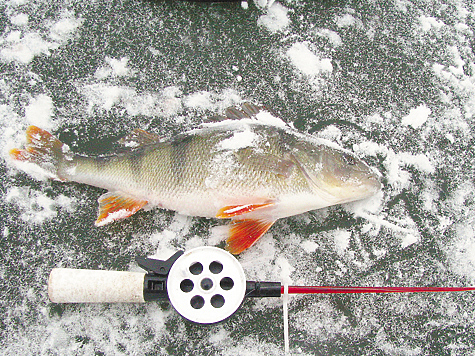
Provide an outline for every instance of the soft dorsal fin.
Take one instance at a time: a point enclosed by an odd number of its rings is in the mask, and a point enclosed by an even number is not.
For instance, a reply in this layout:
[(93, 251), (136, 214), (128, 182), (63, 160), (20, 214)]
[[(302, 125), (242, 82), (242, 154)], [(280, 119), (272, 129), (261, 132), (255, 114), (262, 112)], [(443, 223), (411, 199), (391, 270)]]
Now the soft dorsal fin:
[(218, 122), (228, 120), (238, 120), (245, 119), (254, 118), (260, 113), (264, 111), (268, 112), (275, 117), (279, 116), (272, 110), (264, 106), (260, 106), (253, 104), (249, 102), (244, 102), (238, 107), (228, 107), (225, 111), (225, 115), (217, 115), (210, 117), (205, 120), (207, 122)]
[(160, 141), (160, 136), (154, 133), (150, 133), (144, 130), (140, 129), (135, 129), (117, 142), (128, 148), (133, 148), (150, 144)]

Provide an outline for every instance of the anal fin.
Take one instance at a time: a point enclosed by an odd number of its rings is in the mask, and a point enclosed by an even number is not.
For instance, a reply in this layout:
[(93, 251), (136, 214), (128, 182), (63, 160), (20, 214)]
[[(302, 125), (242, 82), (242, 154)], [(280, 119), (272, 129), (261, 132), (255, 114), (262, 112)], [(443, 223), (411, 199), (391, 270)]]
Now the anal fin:
[(137, 199), (120, 192), (109, 192), (101, 196), (98, 201), (99, 203), (99, 212), (98, 217), (95, 223), (96, 226), (102, 226), (117, 220), (129, 217), (145, 206), (149, 201)]
[(226, 249), (233, 254), (239, 254), (254, 244), (261, 236), (267, 232), (269, 228), (273, 225), (275, 221), (252, 219), (245, 219), (241, 220), (236, 220), (232, 221), (229, 227), (229, 236), (226, 242)]

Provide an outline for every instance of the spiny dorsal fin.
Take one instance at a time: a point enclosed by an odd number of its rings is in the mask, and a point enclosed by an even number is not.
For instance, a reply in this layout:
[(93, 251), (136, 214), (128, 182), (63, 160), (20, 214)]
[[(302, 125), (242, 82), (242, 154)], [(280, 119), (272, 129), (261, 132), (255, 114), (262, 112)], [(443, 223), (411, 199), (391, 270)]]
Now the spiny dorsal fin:
[(251, 117), (255, 116), (256, 115), (264, 109), (264, 108), (248, 102), (244, 102), (241, 106), (242, 107), (242, 111), (249, 115)]
[(250, 118), (250, 116), (248, 114), (241, 110), (234, 107), (230, 107), (226, 109), (225, 114), (227, 119), (234, 120), (238, 120), (246, 118)]
[(127, 135), (118, 141), (122, 145), (129, 148), (134, 148), (154, 143), (160, 141), (160, 136), (154, 133), (150, 133), (144, 130), (140, 129), (135, 129)]
[(227, 108), (225, 112), (225, 114), (228, 119), (235, 120), (239, 120), (245, 118), (249, 118), (253, 117), (263, 110), (263, 108), (254, 104), (247, 102), (245, 102), (241, 104), (241, 108), (231, 107)]

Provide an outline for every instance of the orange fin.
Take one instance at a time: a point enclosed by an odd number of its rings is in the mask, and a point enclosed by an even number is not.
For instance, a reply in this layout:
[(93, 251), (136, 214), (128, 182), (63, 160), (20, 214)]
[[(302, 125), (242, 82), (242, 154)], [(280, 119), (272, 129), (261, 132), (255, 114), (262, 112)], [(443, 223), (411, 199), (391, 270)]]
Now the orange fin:
[(260, 209), (272, 206), (275, 204), (271, 202), (270, 203), (254, 204), (235, 205), (231, 206), (227, 206), (219, 210), (217, 215), (216, 216), (216, 217), (221, 218), (229, 218), (247, 213)]
[(229, 237), (226, 242), (226, 249), (233, 254), (239, 254), (243, 251), (251, 246), (273, 225), (275, 221), (245, 219), (243, 220), (235, 220), (231, 222), (229, 229)]
[(26, 131), (26, 142), (25, 149), (19, 149), (15, 148), (9, 151), (11, 158), (18, 161), (28, 162), (36, 164), (47, 171), (51, 176), (51, 178), (64, 180), (58, 176), (58, 169), (60, 165), (64, 160), (68, 147), (48, 132), (35, 126), (29, 126)]
[(220, 209), (216, 215), (217, 218), (221, 218), (223, 219), (227, 218), (231, 218), (234, 216), (245, 214), (255, 210), (266, 208), (275, 204), (273, 203), (264, 203), (260, 204), (253, 204), (233, 205), (225, 206), (224, 208)]
[(112, 193), (107, 193), (102, 195), (99, 199), (99, 212), (98, 217), (95, 223), (96, 226), (102, 226), (117, 220), (129, 217), (145, 206), (149, 202), (145, 200), (140, 200), (119, 192)]
[(20, 161), (29, 161), (30, 157), (30, 155), (26, 150), (14, 148), (9, 151), (10, 156), (15, 160)]

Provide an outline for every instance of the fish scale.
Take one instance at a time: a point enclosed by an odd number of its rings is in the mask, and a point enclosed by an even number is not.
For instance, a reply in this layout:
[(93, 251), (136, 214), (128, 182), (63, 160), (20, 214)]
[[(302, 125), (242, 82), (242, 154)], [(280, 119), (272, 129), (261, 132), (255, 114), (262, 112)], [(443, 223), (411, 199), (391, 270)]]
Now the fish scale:
[(229, 119), (181, 134), (167, 141), (161, 140), (157, 135), (140, 130), (135, 130), (120, 141), (128, 150), (99, 157), (85, 157), (71, 153), (68, 147), (47, 132), (33, 126), (27, 130), (27, 143), (25, 149), (13, 149), (10, 154), (15, 160), (31, 162), (45, 169), (50, 177), (92, 185), (109, 190), (99, 198), (99, 215), (95, 224), (100, 226), (129, 216), (146, 206), (170, 209), (182, 214), (212, 218), (231, 218), (227, 247), (233, 253), (239, 253), (254, 244), (271, 226), (278, 219), (333, 205), (366, 198), (380, 190), (379, 174), (351, 153), (332, 144), (298, 132), (287, 126), (268, 124), (269, 113), (254, 105), (246, 103), (241, 107), (227, 110)]

